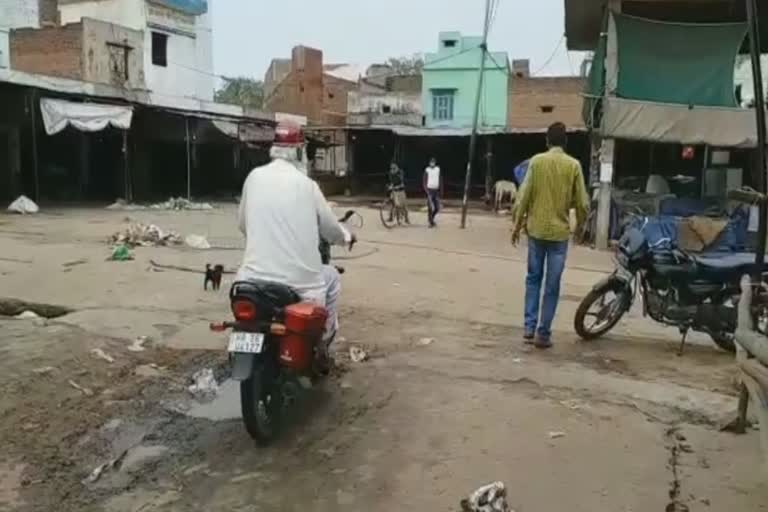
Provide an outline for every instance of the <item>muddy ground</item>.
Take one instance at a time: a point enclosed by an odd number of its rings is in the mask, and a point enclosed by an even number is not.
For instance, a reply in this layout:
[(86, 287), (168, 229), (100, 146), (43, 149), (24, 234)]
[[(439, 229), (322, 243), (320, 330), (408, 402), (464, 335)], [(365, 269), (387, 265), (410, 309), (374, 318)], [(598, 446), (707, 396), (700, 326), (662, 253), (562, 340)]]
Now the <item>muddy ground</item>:
[[(697, 335), (683, 358), (675, 356), (678, 333), (652, 324), (635, 311), (606, 340), (578, 343), (570, 325), (579, 299), (611, 268), (610, 254), (572, 248), (552, 353), (531, 352), (520, 343), (526, 248), (509, 247), (507, 220), (483, 215), (472, 216), (468, 231), (460, 231), (455, 214), (444, 215), (438, 230), (426, 230), (424, 214), (416, 214), (414, 227), (386, 231), (377, 223), (376, 212), (365, 209), (360, 244), (345, 264), (341, 338), (337, 348), (342, 370), (309, 394), (300, 416), (275, 447), (256, 448), (240, 424), (237, 388), (228, 379), (223, 337), (207, 331), (207, 322), (228, 316), (226, 292), (203, 292), (201, 274), (154, 268), (150, 262), (201, 269), (208, 262), (236, 268), (240, 255), (233, 206), (222, 205), (210, 212), (115, 212), (98, 209), (51, 209), (32, 217), (0, 216), (0, 296), (68, 307), (74, 311), (56, 319), (0, 319), (0, 510), (114, 511), (393, 510), (457, 510), (460, 499), (481, 484), (500, 479), (508, 485), (511, 506), (519, 511), (767, 510), (768, 489), (756, 431), (740, 437), (719, 432), (717, 426), (736, 408), (733, 359)], [(108, 262), (107, 236), (134, 221), (151, 222), (183, 234), (204, 234), (217, 249), (199, 251), (184, 247), (136, 248), (134, 262)], [(219, 394), (204, 399), (187, 391), (195, 371), (212, 368), (220, 384)], [(351, 345), (366, 347), (372, 359), (354, 364), (344, 356)]]

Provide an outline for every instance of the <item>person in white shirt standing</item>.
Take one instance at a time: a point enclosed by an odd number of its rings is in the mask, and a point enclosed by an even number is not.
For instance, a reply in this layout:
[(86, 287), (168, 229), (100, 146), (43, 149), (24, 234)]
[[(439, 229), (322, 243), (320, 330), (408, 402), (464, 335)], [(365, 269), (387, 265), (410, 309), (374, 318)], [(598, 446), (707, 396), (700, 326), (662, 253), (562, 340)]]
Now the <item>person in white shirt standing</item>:
[(316, 182), (309, 178), (302, 167), (303, 135), (299, 128), (278, 127), (276, 138), (271, 150), (272, 163), (253, 169), (245, 180), (238, 212), (239, 229), (245, 235), (246, 245), (242, 264), (237, 275), (237, 281), (261, 280), (287, 285), (296, 290), (303, 299), (325, 307), (328, 313), (325, 336), (326, 347), (332, 341), (338, 326), (337, 303), (341, 288), (339, 274), (334, 266), (323, 265), (319, 249), (321, 238), (333, 245), (351, 244), (356, 238), (337, 219), (324, 197)]
[(437, 163), (435, 158), (431, 158), (429, 164), (424, 173), (423, 184), (426, 195), (427, 195), (429, 228), (436, 227), (435, 219), (441, 208), (440, 203), (440, 197), (442, 188), (441, 171)]

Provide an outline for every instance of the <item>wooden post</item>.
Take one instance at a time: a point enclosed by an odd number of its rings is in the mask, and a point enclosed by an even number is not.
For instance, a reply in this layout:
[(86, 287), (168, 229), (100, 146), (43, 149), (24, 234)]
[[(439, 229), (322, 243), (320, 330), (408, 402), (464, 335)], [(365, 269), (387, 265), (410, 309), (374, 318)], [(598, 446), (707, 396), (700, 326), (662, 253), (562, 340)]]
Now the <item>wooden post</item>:
[(489, 135), (487, 138), (486, 164), (485, 185), (485, 198), (489, 205), (493, 206), (492, 201), (493, 175), (493, 136)]
[(190, 138), (189, 117), (185, 117), (186, 146), (187, 174), (187, 193), (186, 195), (188, 200), (191, 200), (191, 143)]
[(31, 122), (32, 128), (32, 139), (33, 161), (34, 185), (34, 193), (35, 201), (40, 202), (39, 167), (37, 141), (36, 105), (36, 96), (34, 88), (31, 92), (31, 98), (30, 102), (31, 106), (30, 110), (32, 118)]
[(125, 189), (125, 195), (126, 201), (131, 202), (133, 199), (132, 183), (131, 181), (129, 160), (128, 143), (128, 129), (123, 130), (122, 139), (122, 147), (124, 171)]

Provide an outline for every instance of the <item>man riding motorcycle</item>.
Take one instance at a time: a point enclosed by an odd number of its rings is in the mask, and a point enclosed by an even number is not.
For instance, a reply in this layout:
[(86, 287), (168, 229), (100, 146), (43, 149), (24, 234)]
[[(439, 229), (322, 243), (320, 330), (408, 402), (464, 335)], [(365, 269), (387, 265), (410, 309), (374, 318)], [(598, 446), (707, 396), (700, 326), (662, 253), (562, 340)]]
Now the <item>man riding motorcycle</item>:
[(242, 264), (237, 275), (237, 281), (261, 280), (289, 285), (303, 298), (326, 308), (328, 315), (323, 341), (323, 354), (327, 362), (328, 348), (334, 337), (338, 326), (337, 303), (341, 288), (339, 273), (335, 267), (322, 264), (319, 248), (321, 238), (334, 245), (353, 244), (356, 237), (339, 223), (317, 184), (307, 176), (302, 164), (303, 148), (303, 134), (297, 126), (278, 126), (275, 140), (270, 152), (271, 162), (250, 172), (244, 183), (238, 214), (239, 228), (247, 240)]

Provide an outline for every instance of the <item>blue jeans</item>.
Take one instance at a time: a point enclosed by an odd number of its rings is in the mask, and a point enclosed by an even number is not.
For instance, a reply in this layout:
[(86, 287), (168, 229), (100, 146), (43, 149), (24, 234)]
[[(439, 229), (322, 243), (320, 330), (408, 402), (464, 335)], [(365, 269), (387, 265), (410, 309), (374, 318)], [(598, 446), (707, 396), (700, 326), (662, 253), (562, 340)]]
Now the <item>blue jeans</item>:
[(440, 193), (439, 189), (427, 189), (428, 213), (428, 218), (430, 227), (435, 225), (435, 219), (441, 208), (440, 201), (439, 193)]
[[(528, 238), (528, 263), (525, 300), (525, 333), (538, 333), (539, 337), (545, 340), (549, 340), (551, 336), (551, 327), (556, 311), (559, 299), (561, 279), (565, 265), (568, 247), (568, 241), (547, 241)], [(541, 300), (541, 287), (546, 271), (546, 278), (543, 296), (543, 300)], [(539, 317), (540, 301), (541, 305), (541, 314)]]

